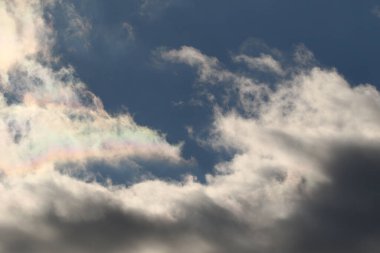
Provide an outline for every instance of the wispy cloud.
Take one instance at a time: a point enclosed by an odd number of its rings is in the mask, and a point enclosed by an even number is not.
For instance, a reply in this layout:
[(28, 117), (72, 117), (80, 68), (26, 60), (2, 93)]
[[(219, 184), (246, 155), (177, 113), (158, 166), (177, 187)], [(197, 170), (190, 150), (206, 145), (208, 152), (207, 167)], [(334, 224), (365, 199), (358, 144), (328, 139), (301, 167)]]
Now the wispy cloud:
[(377, 5), (373, 7), (371, 11), (373, 15), (379, 18), (380, 18), (380, 6)]
[(265, 72), (271, 72), (275, 74), (282, 75), (284, 74), (284, 71), (280, 63), (274, 59), (271, 55), (263, 54), (259, 55), (261, 56), (256, 57), (252, 57), (245, 55), (238, 55), (233, 58), (237, 62), (242, 62), (246, 64), (247, 66), (253, 70), (257, 70)]
[(182, 1), (180, 0), (139, 0), (140, 6), (140, 15), (150, 18), (154, 18), (160, 15), (164, 11), (171, 6), (177, 2)]
[(128, 38), (132, 40), (135, 39), (135, 31), (134, 27), (128, 22), (126, 21), (122, 23), (122, 28), (125, 29), (128, 34)]

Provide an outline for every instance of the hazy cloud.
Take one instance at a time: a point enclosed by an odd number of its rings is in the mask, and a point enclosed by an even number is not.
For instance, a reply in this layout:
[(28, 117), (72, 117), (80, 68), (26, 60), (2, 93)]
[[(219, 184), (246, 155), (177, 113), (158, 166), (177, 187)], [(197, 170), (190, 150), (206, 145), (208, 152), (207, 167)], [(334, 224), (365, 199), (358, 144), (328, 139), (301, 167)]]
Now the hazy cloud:
[(257, 70), (265, 72), (271, 72), (275, 74), (282, 75), (284, 74), (284, 71), (280, 63), (274, 59), (271, 55), (262, 54), (258, 57), (252, 57), (245, 55), (238, 55), (233, 58), (237, 62), (241, 62), (245, 63), (248, 67), (254, 70), (258, 69)]
[(124, 23), (123, 21), (122, 28), (126, 30), (128, 34), (128, 38), (132, 39), (132, 41), (135, 37), (135, 34), (134, 27), (129, 23), (125, 21)]
[(378, 6), (373, 7), (372, 11), (371, 11), (373, 15), (379, 18), (380, 18), (380, 6), (376, 5)]
[(170, 7), (177, 2), (182, 1), (180, 0), (139, 0), (140, 6), (140, 15), (150, 18), (154, 18), (160, 15), (164, 11), (168, 8)]

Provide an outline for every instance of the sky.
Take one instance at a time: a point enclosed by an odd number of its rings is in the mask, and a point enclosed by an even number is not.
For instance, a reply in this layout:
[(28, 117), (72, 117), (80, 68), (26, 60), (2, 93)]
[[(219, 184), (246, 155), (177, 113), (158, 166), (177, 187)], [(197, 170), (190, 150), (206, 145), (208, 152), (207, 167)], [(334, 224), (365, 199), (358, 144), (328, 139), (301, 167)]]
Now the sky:
[(194, 253), (367, 253), (380, 252), (380, 170), (380, 75), (378, 69), (380, 65), (380, 2), (373, 0), (352, 1), (348, 0), (237, 0), (0, 0), (0, 253), (169, 253), (173, 252)]

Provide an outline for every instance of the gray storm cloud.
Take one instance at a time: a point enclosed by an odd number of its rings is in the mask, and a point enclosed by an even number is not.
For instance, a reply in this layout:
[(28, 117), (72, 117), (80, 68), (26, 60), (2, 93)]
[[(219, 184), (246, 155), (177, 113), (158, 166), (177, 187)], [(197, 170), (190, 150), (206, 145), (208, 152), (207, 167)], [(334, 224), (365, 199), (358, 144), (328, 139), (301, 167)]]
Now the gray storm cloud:
[[(44, 8), (54, 1), (20, 1), (0, 1), (0, 17), (1, 23), (0, 56), (1, 92), (0, 120), (1, 138), (0, 167), (3, 173), (0, 182), (0, 252), (28, 253), (105, 252), (208, 252), (283, 252), (287, 253), (322, 252), (375, 252), (379, 250), (379, 226), (376, 216), (379, 211), (378, 197), (380, 134), (380, 93), (371, 85), (352, 86), (334, 70), (312, 67), (294, 66), (294, 70), (281, 65), (273, 56), (260, 57), (239, 54), (239, 59), (260, 70), (281, 73), (282, 78), (273, 86), (244, 74), (225, 69), (219, 61), (189, 46), (162, 52), (162, 58), (167, 61), (186, 64), (196, 69), (199, 80), (207, 91), (212, 86), (220, 86), (237, 103), (227, 109), (215, 102), (214, 123), (210, 126), (208, 144), (216, 150), (227, 149), (234, 153), (233, 158), (216, 165), (213, 173), (206, 176), (206, 183), (200, 183), (191, 175), (186, 175), (182, 181), (146, 180), (128, 186), (87, 182), (56, 170), (56, 165), (67, 162), (81, 164), (93, 158), (113, 164), (121, 160), (136, 157), (143, 160), (163, 159), (181, 165), (180, 146), (167, 143), (162, 135), (146, 127), (138, 126), (128, 114), (111, 116), (104, 110), (100, 100), (74, 77), (74, 70), (70, 67), (53, 68), (54, 57), (49, 50), (54, 42), (53, 31), (43, 18)], [(311, 53), (296, 51), (297, 56)]]

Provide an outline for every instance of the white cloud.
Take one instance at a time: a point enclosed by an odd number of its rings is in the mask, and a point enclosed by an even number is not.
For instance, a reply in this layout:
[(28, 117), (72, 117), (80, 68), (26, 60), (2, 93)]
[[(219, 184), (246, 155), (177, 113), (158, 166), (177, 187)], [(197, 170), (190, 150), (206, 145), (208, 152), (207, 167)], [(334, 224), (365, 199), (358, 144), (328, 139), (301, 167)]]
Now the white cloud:
[(173, 62), (179, 62), (184, 63), (190, 66), (197, 68), (200, 80), (204, 82), (209, 82), (214, 83), (219, 82), (230, 79), (235, 77), (229, 71), (225, 71), (220, 67), (220, 63), (216, 58), (207, 56), (203, 54), (198, 50), (192, 47), (186, 46), (182, 46), (179, 50), (175, 50), (163, 51), (161, 55), (164, 59)]
[[(380, 145), (380, 95), (374, 86), (366, 85), (350, 86), (345, 79), (334, 70), (327, 70), (316, 67), (300, 71), (298, 65), (290, 78), (283, 79), (272, 88), (263, 89), (258, 81), (221, 68), (217, 59), (204, 55), (195, 49), (183, 48), (164, 53), (164, 58), (187, 64), (195, 68), (201, 81), (213, 83), (218, 81), (228, 89), (230, 85), (234, 86), (244, 113), (238, 113), (237, 107), (227, 110), (216, 110), (213, 138), (207, 141), (216, 148), (235, 150), (236, 154), (230, 161), (216, 165), (217, 176), (208, 176), (208, 183), (206, 190), (214, 199), (243, 216), (249, 217), (256, 227), (262, 222), (267, 225), (279, 218), (288, 217), (293, 211), (301, 192), (310, 195), (323, 184), (330, 182), (329, 174), (332, 171), (326, 171), (325, 162), (335, 158), (334, 148), (340, 145), (344, 146), (352, 143), (369, 146)], [(215, 104), (217, 108), (223, 107)], [(305, 64), (303, 59), (300, 64)]]
[(265, 72), (271, 72), (275, 74), (282, 75), (286, 74), (285, 73), (280, 63), (274, 59), (271, 55), (263, 54), (262, 54), (258, 57), (252, 57), (245, 55), (238, 55), (233, 58), (237, 62), (242, 62), (246, 64), (247, 66), (253, 70), (257, 70)]
[[(193, 67), (197, 70), (199, 81), (205, 84), (218, 84), (222, 83), (226, 84), (225, 88), (227, 92), (226, 99), (231, 99), (238, 102), (242, 108), (246, 107), (250, 108), (255, 105), (258, 100), (251, 98), (264, 96), (267, 92), (268, 88), (267, 84), (259, 84), (257, 81), (242, 74), (229, 71), (222, 67), (218, 59), (203, 54), (198, 50), (192, 47), (184, 46), (177, 50), (162, 51), (161, 55), (164, 60), (176, 63), (183, 63)], [(237, 91), (237, 97), (230, 98), (232, 92)], [(207, 94), (208, 98), (213, 98), (214, 94)], [(224, 103), (228, 103), (228, 101), (224, 101)]]
[[(2, 29), (1, 28), (0, 45), (0, 74), (2, 86), (7, 82), (7, 72), (16, 64), (24, 60), (29, 56), (35, 55), (38, 53), (45, 53), (45, 58), (51, 46), (51, 30), (45, 23), (42, 16), (42, 3), (37, 0), (26, 1), (18, 0), (13, 1), (0, 1), (0, 22)], [(19, 15), (19, 13), (23, 13), (23, 15)]]
[[(5, 41), (0, 44), (0, 52), (15, 51), (15, 55), (9, 54), (0, 64), (2, 77), (7, 77), (0, 100), (0, 167), (5, 174), (0, 177), (0, 252), (53, 252), (202, 252), (307, 252), (295, 250), (282, 241), (289, 238), (281, 229), (292, 232), (295, 227), (286, 225), (297, 212), (310, 214), (310, 209), (302, 207), (302, 202), (318, 196), (318, 189), (334, 184), (334, 177), (326, 163), (339, 158), (336, 146), (352, 143), (366, 146), (380, 146), (380, 95), (372, 85), (351, 86), (336, 71), (317, 68), (295, 72), (272, 87), (251, 77), (225, 69), (218, 59), (205, 55), (195, 48), (186, 47), (161, 53), (166, 60), (184, 63), (196, 68), (201, 83), (212, 83), (228, 90), (227, 94), (237, 100), (236, 105), (227, 108), (215, 103), (215, 114), (208, 141), (213, 148), (233, 151), (231, 159), (218, 164), (213, 174), (207, 175), (205, 184), (198, 183), (191, 174), (181, 181), (146, 180), (129, 186), (101, 185), (95, 182), (85, 182), (54, 170), (55, 164), (62, 162), (84, 162), (90, 159), (100, 159), (110, 163), (136, 156), (143, 159), (165, 159), (181, 162), (180, 147), (168, 144), (162, 135), (151, 129), (137, 125), (128, 114), (112, 116), (105, 111), (99, 98), (86, 89), (85, 85), (75, 78), (73, 68), (65, 67), (55, 70), (46, 62), (41, 62), (39, 54), (51, 45), (51, 31), (42, 18), (43, 8), (40, 2), (7, 2), (0, 4), (0, 18), (5, 26), (4, 32), (15, 44)], [(38, 21), (30, 23), (17, 20), (20, 12), (29, 20)], [(265, 65), (274, 67), (271, 61), (260, 61)], [(368, 237), (359, 242), (371, 243)]]
[(374, 87), (369, 85), (363, 85), (352, 88), (337, 72), (314, 68), (311, 72), (298, 75), (280, 85), (268, 94), (268, 101), (257, 102), (258, 108), (253, 107), (256, 117), (244, 117), (233, 111), (223, 114), (216, 114), (214, 146), (222, 148), (233, 149), (238, 152), (230, 162), (220, 164), (217, 168), (222, 172), (226, 171), (230, 175), (223, 177), (211, 177), (211, 181), (216, 185), (221, 184), (224, 195), (229, 194), (236, 196), (240, 194), (249, 199), (253, 199), (250, 195), (256, 196), (261, 192), (260, 199), (266, 201), (262, 208), (269, 208), (265, 213), (287, 214), (292, 203), (291, 199), (297, 195), (298, 188), (303, 179), (307, 181), (306, 187), (310, 190), (329, 179), (326, 175), (322, 162), (331, 159), (331, 148), (338, 144), (349, 143), (373, 143), (380, 144), (380, 132), (378, 126), (380, 122), (379, 112), (380, 106), (380, 95)]
[[(6, 1), (1, 3), (0, 9), (5, 33), (1, 38), (8, 38), (12, 40), (7, 43), (0, 43), (0, 50), (7, 52), (0, 66), (0, 74), (6, 82), (2, 82), (3, 91), (1, 95), (0, 122), (2, 151), (0, 155), (0, 169), (7, 173), (14, 173), (46, 168), (53, 168), (55, 163), (74, 162), (85, 162), (90, 159), (97, 159), (114, 163), (119, 160), (134, 157), (138, 157), (146, 159), (166, 159), (170, 161), (180, 161), (180, 147), (168, 144), (162, 135), (155, 131), (148, 128), (136, 125), (130, 115), (126, 114), (111, 116), (104, 109), (101, 100), (88, 90), (85, 85), (74, 77), (74, 70), (70, 67), (62, 67), (58, 70), (54, 70), (50, 65), (49, 49), (53, 39), (51, 30), (42, 17), (45, 5), (38, 1)], [(40, 61), (42, 51), (46, 51), (45, 57)], [(77, 18), (70, 22), (79, 22)], [(50, 42), (45, 46), (46, 41)]]

